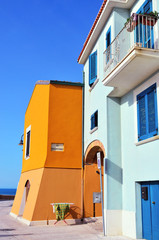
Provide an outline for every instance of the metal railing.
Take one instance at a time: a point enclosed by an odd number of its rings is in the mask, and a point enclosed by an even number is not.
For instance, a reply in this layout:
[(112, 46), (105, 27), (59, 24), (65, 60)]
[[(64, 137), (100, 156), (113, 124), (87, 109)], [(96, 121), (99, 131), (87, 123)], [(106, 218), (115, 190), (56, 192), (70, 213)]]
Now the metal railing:
[(103, 55), (104, 71), (104, 76), (108, 75), (119, 62), (136, 46), (142, 48), (156, 48), (156, 46), (154, 46), (154, 26), (158, 20), (158, 16), (153, 16), (146, 14), (137, 14), (135, 12), (127, 22), (123, 28), (116, 37), (111, 43), (108, 48), (104, 51)]

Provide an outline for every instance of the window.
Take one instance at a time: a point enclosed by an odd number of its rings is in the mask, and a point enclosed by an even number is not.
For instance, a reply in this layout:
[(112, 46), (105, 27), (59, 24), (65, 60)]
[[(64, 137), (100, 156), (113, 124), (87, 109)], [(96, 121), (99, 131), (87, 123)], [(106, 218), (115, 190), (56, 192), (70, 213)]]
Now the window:
[(106, 47), (107, 51), (106, 58), (106, 62), (110, 62), (109, 61), (111, 57), (110, 58), (111, 52), (111, 50), (109, 46), (110, 46), (111, 42), (111, 27), (110, 27), (107, 32), (106, 35)]
[(25, 154), (25, 158), (29, 158), (30, 156), (30, 142), (31, 130), (31, 126), (29, 126), (26, 130), (26, 145)]
[(95, 112), (95, 113), (91, 115), (91, 130), (98, 126), (98, 111)]
[(96, 51), (90, 55), (89, 58), (89, 85), (92, 86), (92, 85), (96, 79), (97, 77), (97, 51)]
[[(143, 19), (139, 20), (141, 21), (136, 28), (136, 42), (142, 43), (142, 47), (149, 48), (154, 48), (154, 43), (153, 30), (153, 26), (150, 26), (147, 24), (142, 23)], [(148, 0), (144, 2), (144, 3), (137, 12), (138, 14), (149, 13), (152, 11), (152, 1), (150, 0)]]
[(156, 83), (155, 83), (147, 89), (138, 95), (137, 96), (137, 106), (138, 124), (138, 141), (140, 141), (156, 135), (158, 134), (158, 127), (157, 108), (157, 104), (156, 87)]

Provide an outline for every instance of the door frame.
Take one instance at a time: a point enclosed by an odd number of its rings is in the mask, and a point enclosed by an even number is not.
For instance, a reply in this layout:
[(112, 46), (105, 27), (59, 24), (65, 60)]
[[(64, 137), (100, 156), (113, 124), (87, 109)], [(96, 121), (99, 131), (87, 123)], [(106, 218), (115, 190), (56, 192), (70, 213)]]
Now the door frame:
[(154, 180), (152, 181), (147, 181), (135, 182), (135, 186), (136, 200), (136, 238), (142, 239), (143, 237), (143, 231), (142, 214), (142, 203), (141, 190), (142, 184), (151, 184), (158, 183), (159, 185), (159, 180)]

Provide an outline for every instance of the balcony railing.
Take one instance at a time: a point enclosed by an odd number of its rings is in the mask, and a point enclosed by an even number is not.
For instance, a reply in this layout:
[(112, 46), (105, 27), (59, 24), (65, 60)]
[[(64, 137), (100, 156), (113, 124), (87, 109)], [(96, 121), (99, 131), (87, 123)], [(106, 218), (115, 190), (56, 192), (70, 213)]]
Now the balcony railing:
[(103, 57), (104, 65), (104, 76), (106, 77), (115, 67), (135, 46), (141, 48), (149, 48), (154, 49), (154, 48), (158, 49), (159, 47), (154, 45), (154, 26), (158, 20), (158, 16), (153, 16), (141, 14), (136, 14), (134, 13), (130, 19), (116, 37), (111, 43), (108, 48), (104, 51)]

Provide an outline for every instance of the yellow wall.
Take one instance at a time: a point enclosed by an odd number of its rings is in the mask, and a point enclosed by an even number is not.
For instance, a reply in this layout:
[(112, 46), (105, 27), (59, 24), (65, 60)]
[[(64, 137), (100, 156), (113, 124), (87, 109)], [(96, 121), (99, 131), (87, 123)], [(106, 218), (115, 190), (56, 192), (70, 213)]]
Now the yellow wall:
[[(47, 155), (48, 131), (48, 121), (49, 99), (49, 85), (36, 85), (34, 90), (30, 101), (25, 115), (24, 137), (23, 154), (23, 159), (22, 172), (24, 172), (33, 169), (44, 167)], [(26, 130), (31, 124), (31, 128), (30, 149), (30, 157), (26, 161), (25, 157), (26, 135)]]
[[(25, 116), (24, 138), (23, 153), (23, 161), (22, 172), (28, 171), (33, 169), (37, 169), (42, 167), (73, 168), (82, 168), (82, 87), (77, 86), (63, 85), (57, 84), (39, 85), (37, 84), (34, 90), (29, 104)], [(26, 137), (26, 130), (31, 124), (30, 151), (30, 156), (27, 160), (25, 159)], [(64, 143), (64, 151), (62, 152), (51, 151), (51, 143)]]
[(25, 187), (26, 181), (29, 180), (30, 182), (30, 189), (25, 207), (23, 215), (23, 219), (24, 218), (30, 221), (31, 221), (33, 217), (33, 214), (35, 207), (39, 191), (40, 185), (41, 187), (41, 182), (43, 174), (44, 168), (39, 169), (35, 170), (34, 170), (23, 173), (21, 175), (16, 194), (11, 212), (17, 215), (18, 216), (20, 208), (23, 195)]
[[(50, 86), (50, 93), (49, 116), (49, 124), (48, 147), (48, 153), (46, 162), (45, 167), (49, 167), (72, 168), (82, 168), (82, 87), (77, 86), (63, 85), (55, 84)], [(64, 152), (59, 152), (51, 151), (51, 143), (64, 143)]]

